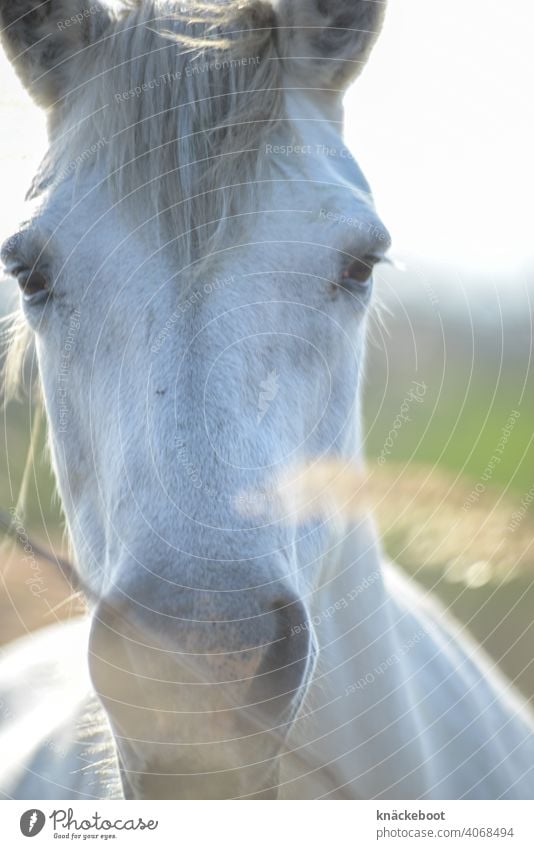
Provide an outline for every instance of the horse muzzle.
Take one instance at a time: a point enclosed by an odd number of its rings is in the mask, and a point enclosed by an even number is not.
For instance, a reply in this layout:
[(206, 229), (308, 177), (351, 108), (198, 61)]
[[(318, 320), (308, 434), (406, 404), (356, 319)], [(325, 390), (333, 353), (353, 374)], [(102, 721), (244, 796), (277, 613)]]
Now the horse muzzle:
[(118, 607), (104, 600), (97, 608), (91, 629), (89, 666), (94, 687), (104, 707), (114, 736), (125, 798), (169, 799), (276, 798), (279, 766), (293, 722), (303, 702), (313, 673), (316, 654), (314, 633), (303, 601), (288, 594), (278, 597), (252, 617), (218, 620), (166, 622), (165, 639), (157, 617), (134, 621), (125, 605)]

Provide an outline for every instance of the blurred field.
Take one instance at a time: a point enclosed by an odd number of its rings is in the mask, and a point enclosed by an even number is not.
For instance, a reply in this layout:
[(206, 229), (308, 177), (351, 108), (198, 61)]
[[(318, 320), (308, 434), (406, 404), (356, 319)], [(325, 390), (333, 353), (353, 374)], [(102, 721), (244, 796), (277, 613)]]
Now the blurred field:
[[(371, 471), (373, 507), (387, 553), (428, 589), (437, 593), (530, 699), (534, 699), (534, 496), (530, 505), (524, 498), (534, 486), (534, 378), (530, 362), (532, 322), (527, 295), (502, 304), (498, 290), (483, 291), (472, 288), (468, 297), (432, 278), (431, 290), (421, 270), (416, 268), (414, 289), (406, 287), (406, 277), (393, 270), (380, 286), (386, 305), (384, 321), (373, 318), (364, 389), (365, 447)], [(39, 561), (45, 591), (37, 596), (32, 593), (33, 570), (15, 553), (6, 573), (6, 551), (3, 547), (4, 581), (0, 591), (0, 643), (81, 610), (80, 601), (70, 599), (70, 589), (55, 570)], [(47, 465), (42, 434), (29, 480), (27, 526), (37, 538), (58, 551), (62, 550), (59, 508)], [(9, 459), (1, 462), (0, 507), (10, 508), (20, 485), (30, 433), (28, 400), (8, 405), (3, 424)], [(418, 401), (413, 386), (420, 386)]]
[[(384, 282), (383, 291), (389, 313), (385, 318), (385, 328), (373, 321), (365, 393), (366, 449), (370, 462), (383, 462), (376, 469), (374, 492), (384, 494), (375, 500), (375, 511), (387, 552), (423, 585), (436, 592), (531, 700), (534, 696), (534, 377), (532, 366), (532, 275), (510, 281), (487, 279), (463, 281), (429, 268), (413, 268), (414, 274), (392, 272)], [(426, 386), (422, 403), (409, 403), (408, 418), (396, 431), (390, 453), (383, 449), (414, 380)]]
[(58, 569), (39, 557), (32, 561), (24, 559), (19, 550), (2, 546), (2, 583), (0, 587), (0, 645), (22, 636), (37, 629), (83, 613), (83, 604), (79, 598), (73, 596), (70, 588)]

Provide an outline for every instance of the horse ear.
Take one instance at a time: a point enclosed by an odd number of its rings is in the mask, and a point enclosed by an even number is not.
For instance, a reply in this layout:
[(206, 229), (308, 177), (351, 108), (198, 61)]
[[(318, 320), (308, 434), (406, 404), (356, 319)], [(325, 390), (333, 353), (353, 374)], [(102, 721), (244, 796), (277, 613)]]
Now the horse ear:
[(33, 98), (40, 106), (49, 107), (68, 92), (69, 84), (74, 78), (72, 68), (83, 59), (83, 48), (96, 41), (109, 21), (109, 12), (95, 0), (90, 5), (84, 0), (0, 0), (0, 37), (7, 55), (21, 80)]
[(359, 75), (367, 60), (383, 25), (387, 0), (272, 0), (277, 17), (279, 38), (279, 49), (289, 74), (305, 84), (321, 87), (344, 88)]

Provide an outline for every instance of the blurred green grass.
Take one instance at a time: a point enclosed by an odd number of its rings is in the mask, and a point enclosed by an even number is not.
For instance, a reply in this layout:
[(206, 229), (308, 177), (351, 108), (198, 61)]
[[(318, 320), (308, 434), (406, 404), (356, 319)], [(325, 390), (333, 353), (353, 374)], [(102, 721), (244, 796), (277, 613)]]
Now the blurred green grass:
[(32, 424), (35, 420), (36, 412), (28, 400), (10, 401), (3, 413), (3, 439), (6, 449), (0, 471), (0, 507), (5, 511), (16, 508), (25, 473), (28, 479), (24, 501), (24, 520), (28, 528), (35, 533), (45, 533), (56, 538), (60, 537), (62, 524), (60, 507), (48, 456), (46, 429), (44, 422), (39, 429), (31, 455), (29, 451), (32, 438)]
[(414, 380), (427, 386), (422, 403), (411, 403), (408, 415), (412, 421), (402, 424), (388, 461), (440, 467), (461, 476), (466, 485), (480, 481), (502, 437), (502, 431), (515, 410), (518, 414), (488, 483), (521, 497), (534, 483), (534, 371), (531, 366), (532, 346), (530, 315), (526, 312), (519, 320), (515, 313), (490, 324), (472, 325), (472, 316), (457, 313), (434, 315), (428, 310), (419, 314), (411, 312), (409, 320), (403, 316), (387, 319), (388, 333), (381, 332), (378, 340), (376, 328), (370, 329), (376, 343), (371, 346), (365, 384), (365, 434), (366, 454), (372, 460), (381, 454), (390, 429)]
[[(524, 309), (510, 301), (504, 310), (483, 292), (481, 309), (432, 309), (414, 299), (386, 319), (386, 331), (379, 322), (373, 321), (364, 392), (364, 432), (366, 455), (379, 476), (375, 489), (389, 492), (374, 510), (386, 553), (439, 598), (531, 700), (534, 692), (534, 503), (525, 510), (519, 529), (509, 532), (512, 515), (534, 484), (534, 373), (532, 369), (532, 319), (528, 301)], [(398, 429), (389, 452), (384, 455), (384, 445), (414, 381), (426, 384), (423, 402), (409, 404), (408, 418)], [(517, 415), (507, 437), (502, 434), (514, 411)], [(439, 298), (447, 298), (444, 286)]]

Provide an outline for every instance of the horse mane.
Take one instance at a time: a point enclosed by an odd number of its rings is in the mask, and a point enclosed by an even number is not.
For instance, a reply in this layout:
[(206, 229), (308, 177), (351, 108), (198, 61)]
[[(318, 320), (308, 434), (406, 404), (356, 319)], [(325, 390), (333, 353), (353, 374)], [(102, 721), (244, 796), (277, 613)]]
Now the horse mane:
[[(177, 275), (183, 270), (186, 283), (207, 270), (210, 260), (246, 222), (248, 212), (257, 209), (266, 140), (283, 116), (281, 65), (276, 49), (275, 16), (271, 5), (260, 0), (215, 3), (193, 0), (176, 12), (174, 3), (126, 0), (96, 41), (65, 65), (64, 98), (50, 110), (50, 146), (30, 189), (29, 196), (71, 178), (74, 202), (81, 175), (98, 164), (109, 191), (110, 203), (129, 219), (131, 230), (149, 242), (151, 252), (164, 245), (176, 249)], [(13, 332), (15, 339), (9, 346), (5, 376), (6, 398), (16, 393), (31, 333)]]

